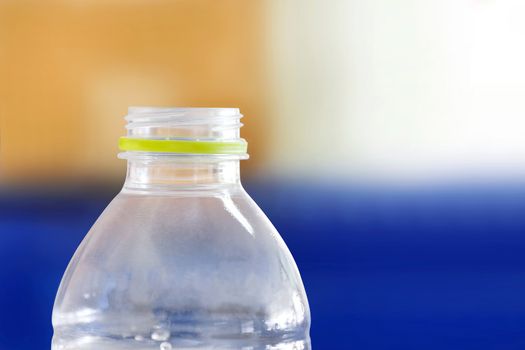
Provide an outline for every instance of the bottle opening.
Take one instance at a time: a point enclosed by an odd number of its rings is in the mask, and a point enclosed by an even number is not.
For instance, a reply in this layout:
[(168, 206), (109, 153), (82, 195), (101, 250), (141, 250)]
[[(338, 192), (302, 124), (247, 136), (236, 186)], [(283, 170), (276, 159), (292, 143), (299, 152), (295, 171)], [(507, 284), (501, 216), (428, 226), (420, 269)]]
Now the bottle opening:
[(126, 154), (130, 152), (143, 152), (173, 154), (214, 155), (236, 155), (242, 159), (247, 158), (247, 142), (240, 137), (240, 129), (243, 124), (239, 121), (243, 117), (238, 108), (208, 108), (178, 107), (168, 108), (146, 107), (130, 107), (125, 118), (126, 122), (127, 136), (121, 138), (119, 142), (119, 148), (127, 153), (119, 155), (123, 158), (127, 158)]

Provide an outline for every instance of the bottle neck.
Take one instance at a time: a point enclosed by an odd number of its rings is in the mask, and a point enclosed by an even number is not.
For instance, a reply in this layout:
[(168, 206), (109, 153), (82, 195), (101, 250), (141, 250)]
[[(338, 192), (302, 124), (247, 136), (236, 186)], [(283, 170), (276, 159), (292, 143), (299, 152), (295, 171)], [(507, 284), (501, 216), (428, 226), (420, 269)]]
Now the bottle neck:
[(234, 157), (181, 155), (142, 154), (138, 156), (128, 156), (128, 166), (126, 180), (124, 186), (124, 191), (155, 192), (185, 191), (198, 190), (222, 190), (240, 187), (240, 174), (239, 159)]

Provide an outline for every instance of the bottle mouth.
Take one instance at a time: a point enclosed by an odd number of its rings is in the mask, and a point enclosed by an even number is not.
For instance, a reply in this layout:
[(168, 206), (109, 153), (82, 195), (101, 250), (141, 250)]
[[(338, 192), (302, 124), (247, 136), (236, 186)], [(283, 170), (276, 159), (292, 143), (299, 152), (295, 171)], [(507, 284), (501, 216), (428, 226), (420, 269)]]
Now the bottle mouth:
[[(238, 120), (243, 117), (238, 108), (217, 108), (195, 107), (138, 107), (134, 106), (128, 108), (128, 115), (124, 118), (129, 122), (147, 122), (158, 122), (163, 120), (168, 121), (190, 122), (194, 123), (201, 122), (208, 122), (215, 119), (225, 119), (229, 120), (234, 119)], [(239, 127), (243, 125), (240, 123)]]
[[(166, 154), (205, 155), (236, 155), (242, 158), (247, 158), (247, 142), (240, 137), (240, 129), (243, 124), (239, 121), (243, 117), (238, 108), (206, 108), (184, 107), (130, 107), (125, 118), (126, 122), (127, 136), (119, 138), (119, 148), (127, 153), (132, 152), (144, 152)], [(130, 158), (125, 155), (120, 155), (121, 158)]]

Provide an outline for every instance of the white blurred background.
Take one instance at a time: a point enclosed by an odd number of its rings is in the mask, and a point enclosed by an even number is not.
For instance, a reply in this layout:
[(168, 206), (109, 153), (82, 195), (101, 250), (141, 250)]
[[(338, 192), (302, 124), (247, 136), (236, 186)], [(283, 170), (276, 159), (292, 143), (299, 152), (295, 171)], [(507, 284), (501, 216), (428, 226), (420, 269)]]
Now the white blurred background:
[[(444, 1), (422, 0), (413, 1), (353, 0), (349, 1), (331, 1), (329, 6), (321, 1), (275, 1), (270, 3), (270, 59), (273, 64), (272, 74), (273, 110), (271, 116), (276, 119), (272, 154), (279, 168), (301, 168), (304, 173), (344, 171), (357, 176), (394, 177), (484, 176), (512, 176), (521, 174), (525, 168), (525, 40), (525, 3), (515, 0), (494, 1), (488, 0)], [(323, 165), (311, 166), (313, 160)]]

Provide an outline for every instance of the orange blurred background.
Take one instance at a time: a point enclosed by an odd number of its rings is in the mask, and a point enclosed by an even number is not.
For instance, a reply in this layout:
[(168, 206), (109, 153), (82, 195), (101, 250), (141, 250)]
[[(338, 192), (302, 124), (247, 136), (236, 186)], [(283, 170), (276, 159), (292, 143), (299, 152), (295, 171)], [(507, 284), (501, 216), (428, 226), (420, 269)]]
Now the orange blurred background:
[(5, 183), (15, 183), (39, 181), (101, 180), (114, 177), (123, 178), (125, 163), (116, 159), (118, 137), (125, 134), (123, 116), (131, 105), (239, 107), (246, 116), (242, 133), (250, 142), (250, 154), (260, 160), (264, 156), (263, 139), (270, 129), (266, 121), (264, 69), (262, 59), (262, 1), (229, 0), (225, 1), (201, 0), (172, 1), (0, 1), (0, 54), (1, 180)]

